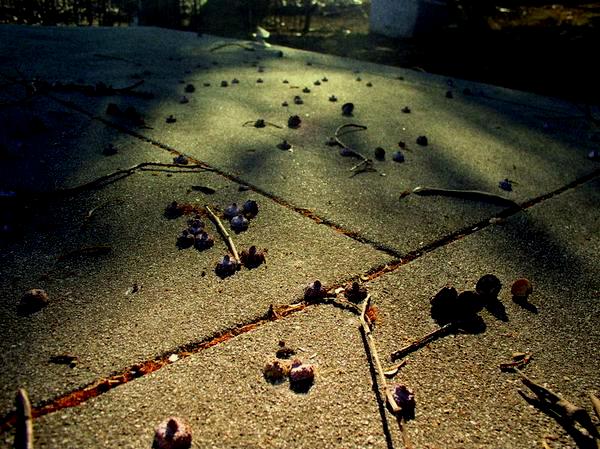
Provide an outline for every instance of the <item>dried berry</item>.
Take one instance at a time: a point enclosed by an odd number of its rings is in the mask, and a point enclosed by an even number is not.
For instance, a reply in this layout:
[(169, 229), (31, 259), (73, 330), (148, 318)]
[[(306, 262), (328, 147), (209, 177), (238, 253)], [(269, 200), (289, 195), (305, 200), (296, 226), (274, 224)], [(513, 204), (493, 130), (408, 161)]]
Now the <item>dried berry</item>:
[(449, 91), (446, 91), (445, 97), (449, 99), (452, 99), (453, 97), (453, 92), (451, 90), (447, 90)]
[(500, 181), (499, 184), (499, 188), (501, 188), (501, 189), (509, 192), (512, 191), (512, 181), (506, 178), (505, 179)]
[(416, 143), (421, 146), (427, 146), (428, 144), (428, 140), (426, 136), (422, 135), (423, 136), (418, 136), (416, 140)]
[(174, 164), (187, 165), (189, 162), (189, 160), (185, 155), (181, 154), (174, 158), (173, 161)]
[[(208, 82), (204, 82), (203, 85), (205, 87), (210, 87), (211, 84)], [(223, 86), (221, 87), (227, 87), (225, 86), (221, 85)]]
[(405, 157), (403, 153), (401, 151), (397, 151), (393, 154), (392, 159), (396, 162), (401, 163), (405, 161)]
[(243, 250), (240, 255), (241, 263), (246, 267), (250, 269), (255, 268), (259, 266), (266, 261), (264, 252), (260, 251), (253, 245), (247, 251)]
[(353, 103), (346, 103), (342, 105), (342, 114), (345, 116), (352, 116), (352, 115), (354, 108), (354, 107)]
[(213, 239), (206, 231), (202, 231), (194, 236), (194, 247), (200, 251), (211, 248), (215, 244)]
[(239, 84), (239, 80), (237, 78), (233, 78), (235, 79), (232, 79), (231, 83), (234, 84)]
[(304, 290), (304, 299), (308, 301), (315, 300), (323, 299), (327, 294), (327, 292), (319, 280), (315, 280), (315, 281), (307, 285)]
[(329, 101), (332, 102), (337, 102), (338, 100), (338, 99), (335, 95), (331, 95), (329, 98)]
[(321, 85), (321, 82), (319, 80), (315, 80), (313, 84), (317, 86)]
[(256, 128), (262, 128), (266, 127), (266, 121), (263, 119), (258, 119), (254, 122), (253, 126)]
[(354, 282), (344, 290), (345, 297), (350, 301), (358, 303), (365, 299), (367, 296), (367, 289), (363, 286), (361, 286), (358, 282)]
[(304, 93), (310, 93), (311, 91), (308, 87), (304, 87), (302, 91)]
[(182, 96), (179, 101), (180, 104), (185, 104), (189, 103), (189, 99), (185, 96)]
[(511, 290), (511, 294), (513, 295), (513, 299), (518, 300), (526, 300), (529, 295), (533, 292), (533, 285), (528, 279), (524, 278), (520, 278), (515, 281), (512, 285)]
[(233, 203), (228, 206), (224, 209), (223, 215), (226, 219), (230, 219), (238, 215), (242, 214), (242, 210), (240, 209), (236, 203)]
[(189, 424), (181, 418), (175, 417), (169, 417), (158, 425), (155, 430), (155, 434), (153, 448), (160, 449), (188, 449), (191, 447), (192, 439), (192, 430)]
[(362, 81), (361, 77), (357, 77), (356, 80), (357, 81), (359, 82)]
[(373, 86), (372, 82), (367, 82), (366, 85), (366, 87), (372, 87)]
[(290, 382), (293, 389), (307, 389), (313, 384), (315, 376), (315, 369), (314, 365), (310, 364), (305, 364), (298, 360), (294, 360), (292, 363), (292, 367), (289, 374)]
[(174, 123), (176, 122), (176, 118), (172, 115), (170, 115), (165, 119), (166, 123), (170, 123), (168, 124)]
[(486, 274), (480, 278), (477, 282), (476, 287), (476, 292), (484, 298), (487, 299), (496, 299), (501, 289), (501, 281), (495, 275), (491, 274)]
[(264, 82), (262, 78), (258, 78), (256, 81), (256, 83), (262, 83)]
[(346, 157), (354, 156), (355, 155), (354, 151), (347, 147), (344, 147), (339, 150), (340, 155)]
[(195, 242), (195, 238), (194, 234), (192, 234), (186, 229), (184, 229), (178, 238), (177, 242), (177, 246), (181, 249), (189, 248), (189, 247), (193, 246)]
[(408, 417), (413, 417), (416, 404), (414, 393), (411, 389), (401, 384), (396, 384), (390, 387), (390, 391), (391, 395), (396, 403), (400, 408), (403, 416)]
[(288, 127), (294, 129), (299, 128), (301, 124), (302, 121), (298, 115), (293, 115), (295, 116), (290, 116), (288, 120)]
[(195, 88), (193, 84), (187, 84), (184, 90), (187, 93), (191, 93), (195, 92)]
[(245, 216), (249, 218), (251, 218), (255, 217), (258, 213), (258, 205), (256, 201), (254, 200), (247, 200), (242, 206), (242, 211)]
[(273, 383), (281, 382), (289, 375), (290, 371), (290, 366), (289, 362), (278, 360), (274, 360), (267, 363), (263, 369), (263, 374), (266, 380)]
[(219, 277), (224, 278), (233, 275), (240, 268), (235, 260), (231, 259), (229, 255), (225, 255), (217, 264), (215, 270), (216, 273)]
[(431, 316), (438, 324), (442, 325), (455, 320), (456, 318), (456, 309), (458, 294), (457, 290), (453, 287), (447, 285), (440, 290), (435, 296), (430, 299), (431, 307)]
[(402, 108), (401, 112), (406, 113), (411, 113), (411, 109), (407, 106), (403, 107), (405, 108)]
[(228, 87), (228, 82), (226, 80), (222, 80), (220, 85), (222, 86), (220, 87)]
[(237, 215), (230, 220), (230, 225), (231, 229), (237, 233), (242, 232), (248, 229), (249, 223), (247, 219), (242, 215)]
[(39, 311), (48, 305), (49, 301), (49, 296), (45, 290), (41, 289), (31, 289), (23, 294), (20, 300), (18, 307), (20, 313), (25, 314), (31, 314)]
[(324, 77), (320, 80), (323, 82), (328, 82), (328, 78), (326, 77)]
[(284, 140), (278, 144), (277, 147), (278, 148), (282, 150), (289, 150), (293, 147), (292, 146), (287, 140)]
[(403, 141), (399, 141), (398, 144), (399, 147), (402, 148), (406, 148), (406, 143)]
[(282, 107), (288, 107), (289, 105), (287, 101), (282, 102)]
[(299, 105), (303, 104), (304, 103), (301, 97), (299, 96), (295, 96), (294, 99), (294, 104)]
[(375, 159), (376, 159), (381, 161), (385, 159), (385, 150), (381, 147), (377, 147), (376, 149), (375, 147), (374, 153)]
[(289, 81), (286, 79), (285, 78), (282, 82), (282, 83), (287, 84), (289, 84)]

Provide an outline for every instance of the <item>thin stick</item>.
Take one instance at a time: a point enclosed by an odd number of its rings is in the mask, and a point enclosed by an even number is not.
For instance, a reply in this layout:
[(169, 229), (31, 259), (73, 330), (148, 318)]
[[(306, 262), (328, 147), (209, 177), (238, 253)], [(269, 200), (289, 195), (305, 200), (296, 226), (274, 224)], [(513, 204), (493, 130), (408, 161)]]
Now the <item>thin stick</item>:
[(361, 162), (352, 167), (349, 171), (354, 171), (363, 165), (367, 165), (367, 168), (371, 166), (372, 160), (368, 158), (361, 153), (355, 150), (350, 148), (345, 144), (341, 141), (340, 136), (341, 136), (340, 131), (345, 128), (357, 128), (357, 129), (343, 133), (345, 134), (358, 131), (365, 130), (367, 129), (367, 126), (350, 123), (339, 126), (336, 130), (334, 135), (334, 139), (337, 144), (343, 148), (349, 151), (352, 155), (361, 159)]
[(33, 429), (31, 405), (27, 393), (25, 389), (19, 389), (17, 393), (15, 402), (16, 404), (16, 411), (17, 417), (16, 432), (14, 442), (14, 449), (33, 449)]
[(93, 188), (116, 177), (120, 176), (124, 177), (129, 175), (139, 169), (143, 169), (146, 167), (169, 167), (188, 170), (193, 170), (198, 169), (212, 171), (211, 168), (201, 164), (191, 165), (185, 165), (170, 163), (148, 162), (143, 162), (125, 169), (120, 169), (114, 172), (102, 176), (91, 181), (72, 188), (61, 189), (48, 192), (38, 192), (32, 194), (42, 196), (59, 195), (76, 193), (84, 190), (88, 190)]
[(240, 258), (237, 251), (233, 241), (231, 237), (225, 228), (220, 220), (212, 211), (206, 204), (205, 208), (218, 228), (220, 232), (226, 241), (233, 256), (236, 262), (239, 264), (241, 263)]
[(366, 312), (370, 303), (371, 296), (369, 294), (364, 301), (359, 318), (367, 343), (367, 347), (369, 352), (370, 358), (373, 362), (375, 366), (375, 369), (379, 377), (380, 386), (384, 388), (386, 400), (390, 407), (398, 423), (399, 427), (405, 447), (409, 449), (412, 449), (412, 445), (409, 439), (403, 424), (404, 420), (401, 412), (402, 410), (395, 400), (388, 386), (386, 376), (380, 361), (374, 338), (372, 334), (371, 329), (367, 321)]
[(430, 342), (442, 336), (446, 335), (453, 326), (456, 324), (452, 322), (444, 325), (407, 345), (391, 354), (391, 358), (393, 361), (399, 359), (403, 357), (409, 353), (417, 350), (424, 346)]
[(590, 392), (589, 395), (592, 405), (594, 409), (595, 414), (597, 415), (598, 419), (600, 419), (600, 399), (597, 398), (594, 394)]
[[(513, 368), (521, 377), (522, 382), (536, 395), (540, 405), (545, 407), (559, 417), (581, 425), (593, 438), (600, 440), (600, 434), (596, 428), (586, 410), (561, 397), (552, 391), (538, 384), (531, 379), (517, 368)], [(520, 390), (518, 391), (526, 400), (530, 401), (534, 400)]]

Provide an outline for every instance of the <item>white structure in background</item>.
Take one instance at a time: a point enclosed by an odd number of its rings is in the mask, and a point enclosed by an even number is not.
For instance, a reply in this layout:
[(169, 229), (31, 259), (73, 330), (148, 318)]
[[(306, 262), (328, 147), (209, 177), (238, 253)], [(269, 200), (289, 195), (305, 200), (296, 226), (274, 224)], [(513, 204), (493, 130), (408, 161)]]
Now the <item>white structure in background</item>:
[(410, 37), (420, 33), (426, 33), (432, 31), (446, 23), (447, 17), (447, 4), (446, 0), (371, 0), (370, 23), (370, 31), (390, 37)]

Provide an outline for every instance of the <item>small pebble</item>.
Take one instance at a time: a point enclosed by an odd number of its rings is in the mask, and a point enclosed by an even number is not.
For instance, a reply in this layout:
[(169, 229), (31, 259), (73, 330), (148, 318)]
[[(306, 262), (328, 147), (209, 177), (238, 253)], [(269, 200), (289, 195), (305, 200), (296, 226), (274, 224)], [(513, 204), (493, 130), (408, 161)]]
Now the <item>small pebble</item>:
[(28, 313), (33, 313), (38, 311), (48, 305), (49, 301), (49, 296), (45, 290), (41, 289), (31, 289), (23, 294), (20, 300), (19, 307), (23, 312)]

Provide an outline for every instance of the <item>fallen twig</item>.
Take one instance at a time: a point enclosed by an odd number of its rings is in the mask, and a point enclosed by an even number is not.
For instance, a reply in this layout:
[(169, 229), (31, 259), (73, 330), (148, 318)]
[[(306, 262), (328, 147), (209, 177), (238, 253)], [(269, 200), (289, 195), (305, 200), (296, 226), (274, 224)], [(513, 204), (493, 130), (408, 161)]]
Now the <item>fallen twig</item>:
[(220, 220), (212, 211), (206, 204), (205, 208), (213, 221), (226, 241), (227, 244), (236, 262), (239, 264), (241, 263), (240, 258), (237, 251), (233, 241), (230, 235), (225, 228)]
[(367, 343), (367, 348), (369, 352), (369, 358), (375, 366), (375, 370), (379, 377), (380, 387), (384, 388), (386, 400), (392, 412), (396, 418), (400, 429), (405, 447), (410, 449), (412, 446), (409, 440), (403, 425), (403, 420), (402, 410), (394, 398), (387, 382), (386, 376), (380, 361), (378, 353), (368, 320), (367, 313), (370, 303), (371, 296), (367, 295), (366, 299), (364, 300), (359, 318), (364, 337)]
[(15, 402), (16, 406), (16, 430), (14, 442), (14, 449), (33, 449), (33, 427), (31, 406), (26, 389), (20, 388), (17, 393)]
[(512, 200), (499, 195), (487, 192), (474, 190), (449, 189), (417, 186), (413, 189), (412, 193), (421, 196), (431, 196), (435, 195), (440, 196), (447, 196), (460, 198), (470, 200), (482, 201), (494, 204), (511, 207), (518, 209), (522, 208), (519, 204)]
[(407, 345), (391, 354), (391, 358), (393, 361), (401, 358), (408, 354), (417, 350), (434, 340), (443, 336), (449, 333), (456, 324), (457, 323), (452, 322), (444, 325)]
[[(372, 165), (372, 160), (368, 158), (361, 153), (349, 147), (341, 141), (340, 136), (353, 132), (359, 131), (368, 129), (367, 126), (349, 123), (339, 126), (336, 130), (334, 135), (334, 139), (337, 144), (348, 151), (352, 155), (361, 159), (361, 162), (350, 169), (351, 172), (364, 165), (368, 166)], [(352, 131), (348, 131), (342, 134), (339, 133), (346, 128), (357, 128)]]
[(521, 377), (522, 382), (537, 396), (537, 401), (529, 396), (521, 390), (518, 390), (519, 394), (530, 403), (534, 402), (550, 411), (555, 417), (564, 419), (573, 424), (578, 423), (581, 427), (587, 431), (592, 438), (596, 439), (600, 448), (600, 434), (596, 428), (586, 410), (561, 397), (557, 394), (535, 382), (517, 368), (513, 368)]
[(104, 175), (91, 181), (75, 187), (56, 190), (48, 192), (35, 192), (30, 194), (34, 196), (42, 196), (67, 195), (94, 188), (104, 183), (107, 183), (115, 178), (121, 179), (122, 178), (130, 175), (137, 170), (150, 170), (145, 167), (167, 167), (178, 168), (180, 172), (187, 172), (199, 169), (207, 171), (212, 171), (211, 168), (201, 164), (184, 166), (184, 165), (170, 163), (148, 162), (143, 162), (125, 169), (120, 169), (106, 175)]
[(593, 393), (589, 393), (590, 400), (591, 400), (594, 411), (599, 420), (600, 418), (600, 399), (597, 398)]

